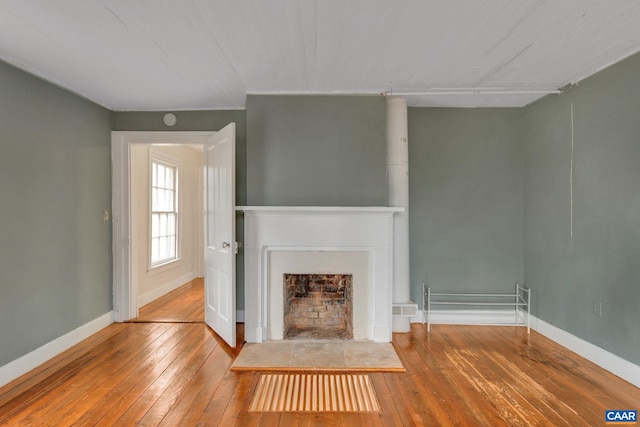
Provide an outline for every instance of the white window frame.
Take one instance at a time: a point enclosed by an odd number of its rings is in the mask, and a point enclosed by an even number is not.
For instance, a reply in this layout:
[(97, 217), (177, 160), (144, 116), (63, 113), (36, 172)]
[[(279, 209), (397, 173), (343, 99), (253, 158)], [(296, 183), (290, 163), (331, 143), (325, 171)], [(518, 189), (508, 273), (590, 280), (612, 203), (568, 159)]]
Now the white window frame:
[[(182, 247), (181, 242), (181, 196), (180, 185), (181, 161), (157, 150), (150, 148), (149, 153), (148, 196), (148, 237), (147, 241), (148, 251), (148, 271), (151, 272), (174, 263), (180, 261), (181, 251)], [(152, 221), (153, 211), (153, 165), (155, 162), (171, 167), (175, 168), (174, 181), (175, 190), (174, 211), (176, 216), (175, 225), (175, 256), (155, 262), (152, 261), (153, 219)]]

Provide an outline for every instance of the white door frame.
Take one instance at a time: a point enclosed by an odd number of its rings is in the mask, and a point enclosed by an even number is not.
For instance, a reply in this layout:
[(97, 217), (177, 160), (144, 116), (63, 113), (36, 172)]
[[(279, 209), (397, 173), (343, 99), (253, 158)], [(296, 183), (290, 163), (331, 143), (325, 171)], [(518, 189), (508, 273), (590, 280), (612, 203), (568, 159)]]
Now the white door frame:
[(209, 138), (218, 132), (212, 131), (112, 131), (111, 136), (112, 176), (112, 239), (113, 261), (113, 301), (114, 321), (123, 322), (138, 316), (137, 296), (138, 294), (137, 283), (131, 280), (132, 275), (131, 266), (131, 227), (130, 194), (131, 190), (130, 173), (130, 160), (131, 146), (135, 144), (202, 144)]

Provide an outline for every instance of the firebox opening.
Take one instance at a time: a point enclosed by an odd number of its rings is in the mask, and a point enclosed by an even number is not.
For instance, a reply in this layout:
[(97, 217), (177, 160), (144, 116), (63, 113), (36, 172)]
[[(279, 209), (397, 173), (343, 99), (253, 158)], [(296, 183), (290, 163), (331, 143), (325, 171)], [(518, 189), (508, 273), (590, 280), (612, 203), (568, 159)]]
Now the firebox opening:
[(353, 323), (352, 274), (284, 274), (284, 339), (353, 339)]

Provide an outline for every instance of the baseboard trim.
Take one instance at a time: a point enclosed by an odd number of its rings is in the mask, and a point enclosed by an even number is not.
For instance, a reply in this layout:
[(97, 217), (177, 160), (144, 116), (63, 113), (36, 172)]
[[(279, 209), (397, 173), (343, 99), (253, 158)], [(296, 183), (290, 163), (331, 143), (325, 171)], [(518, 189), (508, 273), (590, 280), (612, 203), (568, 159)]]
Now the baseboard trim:
[(560, 344), (590, 361), (636, 386), (640, 388), (640, 366), (624, 359), (606, 350), (584, 340), (561, 329), (537, 318), (532, 315), (532, 328), (548, 338)]
[(114, 312), (111, 311), (49, 342), (35, 350), (19, 358), (0, 367), (0, 387), (5, 385), (49, 360), (97, 332), (114, 322)]
[(236, 310), (236, 322), (239, 323), (244, 323), (245, 319), (245, 311), (243, 310)]
[(195, 279), (197, 276), (196, 272), (190, 272), (168, 282), (150, 291), (143, 294), (138, 297), (138, 307), (141, 307), (161, 297), (187, 283)]
[[(640, 366), (635, 364), (544, 321), (539, 319), (532, 315), (530, 323), (532, 329), (546, 337), (612, 373), (640, 388)], [(513, 319), (514, 315), (512, 311), (508, 314), (498, 311), (473, 311), (469, 310), (459, 311), (450, 311), (438, 310), (438, 312), (432, 312), (430, 318), (432, 324), (467, 324), (478, 325), (491, 323), (496, 324), (509, 317)], [(426, 323), (426, 317), (425, 310), (420, 310), (416, 317), (411, 318), (411, 323)]]

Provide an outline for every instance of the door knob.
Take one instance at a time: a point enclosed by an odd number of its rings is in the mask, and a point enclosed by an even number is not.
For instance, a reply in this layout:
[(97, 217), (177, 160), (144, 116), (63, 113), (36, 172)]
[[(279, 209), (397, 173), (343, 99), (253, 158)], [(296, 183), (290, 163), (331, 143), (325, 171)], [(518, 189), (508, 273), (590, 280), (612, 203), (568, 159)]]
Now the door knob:
[(230, 247), (230, 243), (226, 242), (223, 242), (222, 245), (223, 248), (228, 248)]

